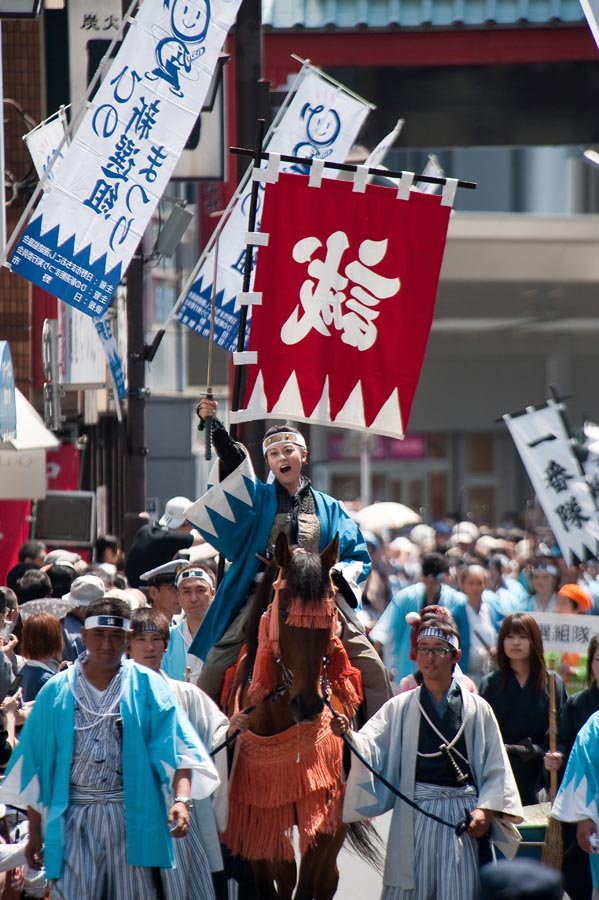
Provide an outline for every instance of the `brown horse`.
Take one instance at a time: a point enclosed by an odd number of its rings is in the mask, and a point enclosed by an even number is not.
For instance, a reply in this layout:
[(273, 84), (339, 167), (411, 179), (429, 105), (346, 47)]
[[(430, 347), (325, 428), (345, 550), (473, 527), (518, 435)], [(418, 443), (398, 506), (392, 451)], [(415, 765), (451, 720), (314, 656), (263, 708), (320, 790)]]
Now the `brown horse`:
[[(330, 733), (331, 712), (324, 705), (331, 686), (340, 706), (351, 715), (361, 700), (359, 674), (350, 664), (339, 639), (335, 636), (336, 616), (334, 589), (328, 575), (339, 554), (337, 537), (320, 555), (289, 547), (285, 534), (280, 534), (275, 547), (276, 568), (270, 565), (256, 594), (247, 629), (247, 651), (238, 668), (230, 695), (229, 713), (255, 703), (250, 719), (250, 730), (239, 737), (236, 760), (229, 793), (230, 813), (228, 830), (222, 839), (234, 854), (251, 861), (258, 897), (272, 900), (331, 900), (336, 891), (339, 877), (336, 859), (349, 829), (341, 820), (343, 789), (341, 778), (343, 744)], [(352, 843), (371, 862), (379, 851), (364, 825), (350, 827)], [(298, 829), (301, 860), (298, 880), (292, 837), (294, 826)]]

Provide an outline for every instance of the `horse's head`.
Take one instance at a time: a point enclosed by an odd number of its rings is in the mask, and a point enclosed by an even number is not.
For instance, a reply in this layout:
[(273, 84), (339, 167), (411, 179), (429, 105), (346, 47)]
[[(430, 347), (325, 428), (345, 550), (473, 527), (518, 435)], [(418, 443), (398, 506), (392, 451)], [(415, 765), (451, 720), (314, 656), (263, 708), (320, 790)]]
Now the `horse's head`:
[(320, 554), (307, 552), (300, 548), (291, 549), (283, 532), (277, 539), (275, 547), (275, 558), (279, 568), (279, 576), (275, 584), (276, 597), (271, 614), (277, 615), (280, 647), (280, 665), (289, 684), (290, 708), (296, 722), (313, 720), (322, 712), (324, 705), (321, 681), (322, 669), (335, 618), (334, 590), (330, 580), (330, 569), (338, 559), (338, 536)]

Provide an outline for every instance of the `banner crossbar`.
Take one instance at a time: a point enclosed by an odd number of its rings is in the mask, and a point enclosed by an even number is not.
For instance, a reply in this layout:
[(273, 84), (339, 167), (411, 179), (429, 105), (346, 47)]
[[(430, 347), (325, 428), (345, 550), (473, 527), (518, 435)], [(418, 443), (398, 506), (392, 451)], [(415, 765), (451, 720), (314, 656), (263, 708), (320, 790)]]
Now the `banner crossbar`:
[[(355, 164), (335, 162), (324, 160), (324, 168), (355, 173), (360, 167)], [(377, 175), (388, 178), (401, 178), (404, 172), (374, 167), (367, 170), (369, 175)], [(311, 166), (314, 159), (289, 155), (279, 154), (280, 162)], [(441, 177), (422, 175), (414, 175), (414, 181), (419, 182), (438, 185), (445, 185), (448, 179)], [(255, 151), (248, 148), (230, 147), (229, 151), (237, 156), (255, 157)], [(477, 182), (458, 180), (457, 187), (468, 189), (477, 189)], [(269, 151), (262, 151), (259, 155), (259, 160), (268, 160), (270, 156)]]

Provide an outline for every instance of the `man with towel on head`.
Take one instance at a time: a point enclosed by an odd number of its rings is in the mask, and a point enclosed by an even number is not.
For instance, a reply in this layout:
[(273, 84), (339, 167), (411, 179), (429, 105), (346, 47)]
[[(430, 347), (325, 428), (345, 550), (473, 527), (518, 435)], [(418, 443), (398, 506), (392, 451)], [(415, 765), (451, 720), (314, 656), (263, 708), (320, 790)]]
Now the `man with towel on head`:
[(35, 869), (45, 866), (53, 900), (103, 900), (157, 900), (152, 867), (167, 868), (174, 866), (173, 838), (183, 837), (188, 832), (190, 799), (209, 797), (219, 782), (216, 770), (185, 716), (180, 714), (168, 683), (158, 675), (124, 658), (130, 623), (130, 610), (122, 600), (104, 598), (89, 604), (82, 632), (86, 653), (42, 688), (24, 727), (0, 791), (0, 802), (28, 810), (29, 834), (26, 855), (28, 865)]

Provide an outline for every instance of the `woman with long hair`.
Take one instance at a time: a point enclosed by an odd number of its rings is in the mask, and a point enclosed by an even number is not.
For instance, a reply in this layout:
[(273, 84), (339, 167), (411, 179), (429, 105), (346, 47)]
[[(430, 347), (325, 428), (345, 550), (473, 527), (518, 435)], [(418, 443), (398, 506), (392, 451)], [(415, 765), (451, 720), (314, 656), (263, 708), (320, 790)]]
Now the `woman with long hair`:
[[(544, 768), (556, 768), (548, 751), (549, 703), (548, 676), (544, 658), (542, 636), (536, 620), (529, 613), (516, 613), (505, 617), (499, 632), (497, 648), (497, 671), (485, 676), (480, 687), (480, 693), (489, 703), (495, 712), (512, 767), (523, 805), (531, 805), (539, 802), (538, 793), (545, 785)], [(559, 675), (555, 675), (558, 716), (566, 698), (565, 690)]]

